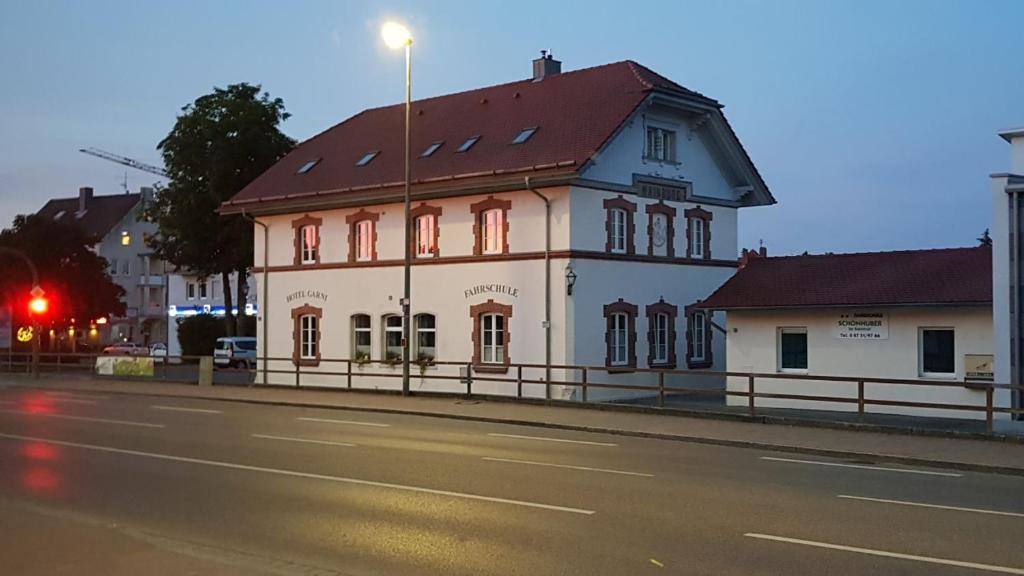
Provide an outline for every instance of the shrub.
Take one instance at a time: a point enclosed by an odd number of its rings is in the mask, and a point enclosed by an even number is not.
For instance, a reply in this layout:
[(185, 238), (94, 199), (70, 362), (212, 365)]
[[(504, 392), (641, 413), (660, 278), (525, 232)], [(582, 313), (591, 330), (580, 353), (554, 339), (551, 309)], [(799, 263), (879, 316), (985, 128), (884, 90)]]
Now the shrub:
[(178, 321), (178, 337), (181, 347), (183, 356), (212, 356), (217, 339), (226, 335), (226, 332), (223, 319), (209, 314), (202, 314), (184, 318)]

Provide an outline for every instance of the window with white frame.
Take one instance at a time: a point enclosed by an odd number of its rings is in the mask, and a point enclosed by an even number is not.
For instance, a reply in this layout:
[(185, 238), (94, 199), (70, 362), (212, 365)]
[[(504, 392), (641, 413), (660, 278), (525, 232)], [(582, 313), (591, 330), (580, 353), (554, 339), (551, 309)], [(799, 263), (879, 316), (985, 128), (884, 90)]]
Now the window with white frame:
[(402, 347), (403, 327), (403, 320), (401, 316), (395, 315), (389, 315), (384, 317), (384, 339), (384, 360), (392, 362), (402, 360), (403, 345)]
[(300, 316), (300, 340), (299, 353), (301, 359), (318, 359), (318, 326), (319, 318), (315, 315), (309, 314)]
[(301, 252), (301, 264), (312, 264), (317, 262), (318, 258), (318, 226), (314, 225), (303, 225), (300, 230)]
[(628, 354), (628, 314), (621, 313), (613, 313), (609, 318), (610, 358), (610, 364), (614, 366), (626, 365), (629, 363)]
[(131, 261), (128, 257), (119, 261), (120, 262), (121, 274), (123, 276), (131, 276)]
[(919, 333), (919, 370), (921, 376), (950, 378), (955, 375), (955, 333), (953, 328), (920, 328)]
[(365, 314), (357, 314), (352, 316), (352, 359), (358, 361), (366, 361), (371, 359), (371, 347), (372, 337), (370, 316)]
[(434, 228), (436, 221), (434, 214), (426, 214), (417, 217), (415, 222), (416, 232), (416, 258), (429, 258), (434, 256), (436, 247), (435, 244)]
[(690, 226), (691, 236), (691, 257), (698, 258), (703, 258), (705, 251), (705, 220), (701, 218), (691, 218)]
[(416, 361), (421, 363), (434, 361), (436, 358), (436, 319), (434, 315), (430, 314), (420, 314), (415, 317), (415, 353)]
[(657, 364), (666, 364), (669, 360), (669, 341), (670, 319), (669, 315), (664, 313), (658, 313), (653, 316), (654, 325), (652, 330), (654, 339), (653, 346), (653, 362)]
[(671, 162), (675, 162), (675, 132), (657, 127), (647, 127), (647, 138), (646, 157), (653, 160)]
[(505, 319), (504, 315), (497, 313), (484, 313), (481, 318), (482, 333), (480, 341), (481, 348), (480, 353), (481, 362), (489, 364), (503, 364), (505, 361)]
[(186, 294), (187, 300), (196, 300), (196, 286), (195, 282), (186, 282)]
[(481, 213), (482, 245), (482, 252), (486, 254), (503, 253), (504, 215), (503, 209), (490, 209)]
[(202, 300), (206, 300), (208, 297), (208, 285), (207, 281), (203, 280), (198, 283), (199, 293), (199, 298)]
[(373, 255), (373, 222), (370, 219), (358, 221), (355, 225), (356, 261), (367, 261), (372, 259)]
[(808, 346), (807, 329), (804, 327), (778, 328), (778, 371), (783, 372), (806, 372), (808, 368)]
[(706, 313), (699, 311), (691, 314), (691, 335), (692, 349), (691, 360), (695, 362), (705, 361), (706, 357), (707, 327)]
[(625, 210), (618, 208), (614, 208), (610, 210), (611, 224), (611, 251), (614, 253), (626, 253), (627, 214)]

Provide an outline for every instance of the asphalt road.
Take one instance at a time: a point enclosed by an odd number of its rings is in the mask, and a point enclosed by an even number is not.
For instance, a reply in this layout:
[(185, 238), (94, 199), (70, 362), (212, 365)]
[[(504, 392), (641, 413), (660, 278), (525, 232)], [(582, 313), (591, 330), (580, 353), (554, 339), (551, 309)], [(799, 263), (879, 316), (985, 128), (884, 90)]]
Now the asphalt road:
[(1024, 478), (867, 462), (851, 462), (795, 454), (435, 418), (150, 397), (12, 390), (0, 390), (0, 552), (5, 574), (301, 574), (476, 574), (737, 574), (1024, 574)]

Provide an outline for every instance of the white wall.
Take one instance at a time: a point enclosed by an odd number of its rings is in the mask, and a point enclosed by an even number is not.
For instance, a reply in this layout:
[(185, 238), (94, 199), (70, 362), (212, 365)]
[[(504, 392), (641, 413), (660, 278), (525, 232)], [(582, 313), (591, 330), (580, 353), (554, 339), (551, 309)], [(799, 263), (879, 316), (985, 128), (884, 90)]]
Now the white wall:
[[(856, 312), (883, 312), (888, 315), (888, 338), (883, 340), (840, 340), (833, 335), (838, 314), (855, 311), (842, 309), (775, 311), (732, 311), (728, 313), (727, 366), (730, 372), (778, 373), (778, 327), (806, 327), (808, 335), (808, 375), (929, 380), (919, 376), (919, 327), (952, 327), (955, 331), (956, 376), (947, 380), (931, 379), (936, 382), (951, 383), (964, 381), (964, 354), (992, 354), (992, 313), (989, 307), (917, 307), (912, 308), (857, 309)], [(949, 387), (881, 384), (866, 384), (866, 398), (985, 406), (985, 393), (960, 386)], [(755, 384), (756, 392), (818, 395), (857, 398), (857, 384), (804, 380), (758, 378)], [(984, 418), (984, 412), (868, 405), (868, 412), (959, 418)], [(756, 406), (856, 411), (856, 404), (758, 398)], [(730, 391), (747, 392), (746, 377), (730, 377), (727, 384)], [(729, 396), (729, 405), (747, 405), (747, 397)], [(1007, 406), (1008, 395), (997, 392), (996, 405)]]
[[(223, 288), (220, 277), (209, 277), (201, 281), (197, 276), (181, 273), (173, 273), (166, 276), (168, 308), (167, 337), (168, 352), (170, 356), (176, 356), (182, 353), (180, 342), (178, 338), (178, 325), (177, 320), (184, 317), (194, 315), (193, 309), (209, 305), (212, 308), (224, 306)], [(247, 277), (248, 281), (247, 303), (255, 305), (257, 301), (255, 280), (251, 274)], [(229, 278), (233, 299), (237, 294), (237, 273), (232, 273)], [(197, 284), (194, 299), (189, 299), (187, 295), (187, 285), (191, 282)], [(207, 282), (207, 298), (201, 298), (198, 286), (199, 282)], [(172, 310), (176, 316), (169, 316)], [(234, 306), (238, 308), (238, 303), (234, 301)], [(240, 309), (245, 310), (244, 303)]]

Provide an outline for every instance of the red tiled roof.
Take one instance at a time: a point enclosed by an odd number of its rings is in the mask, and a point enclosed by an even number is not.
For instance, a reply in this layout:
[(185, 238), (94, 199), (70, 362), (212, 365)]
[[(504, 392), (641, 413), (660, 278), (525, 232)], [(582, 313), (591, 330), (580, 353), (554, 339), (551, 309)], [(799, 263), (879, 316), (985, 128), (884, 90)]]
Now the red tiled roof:
[(971, 248), (754, 258), (700, 305), (704, 308), (721, 310), (740, 309), (805, 307), (959, 304), (983, 304), (992, 302), (992, 278), (991, 249), (988, 245)]
[[(630, 60), (611, 64), (548, 76), (539, 81), (526, 80), (416, 101), (412, 105), (412, 179), (415, 186), (455, 178), (478, 178), (504, 173), (527, 172), (578, 172), (653, 90), (696, 100), (711, 107), (721, 107), (716, 101), (689, 90)], [(404, 104), (366, 110), (306, 141), (239, 192), (227, 205), (282, 199), (288, 197), (398, 186), (404, 181)], [(537, 131), (525, 144), (510, 145), (520, 130), (537, 126)], [(467, 153), (455, 152), (470, 136), (482, 136)], [(443, 146), (427, 159), (419, 156), (431, 143), (443, 141)], [(372, 150), (380, 153), (365, 166), (355, 166), (359, 159)], [(320, 159), (306, 174), (296, 174), (305, 163)]]
[(51, 199), (36, 213), (39, 217), (51, 219), (78, 227), (90, 236), (94, 236), (97, 240), (101, 239), (139, 203), (141, 195), (137, 193), (94, 196), (88, 200), (86, 211), (80, 217), (77, 213), (79, 206), (79, 197)]

